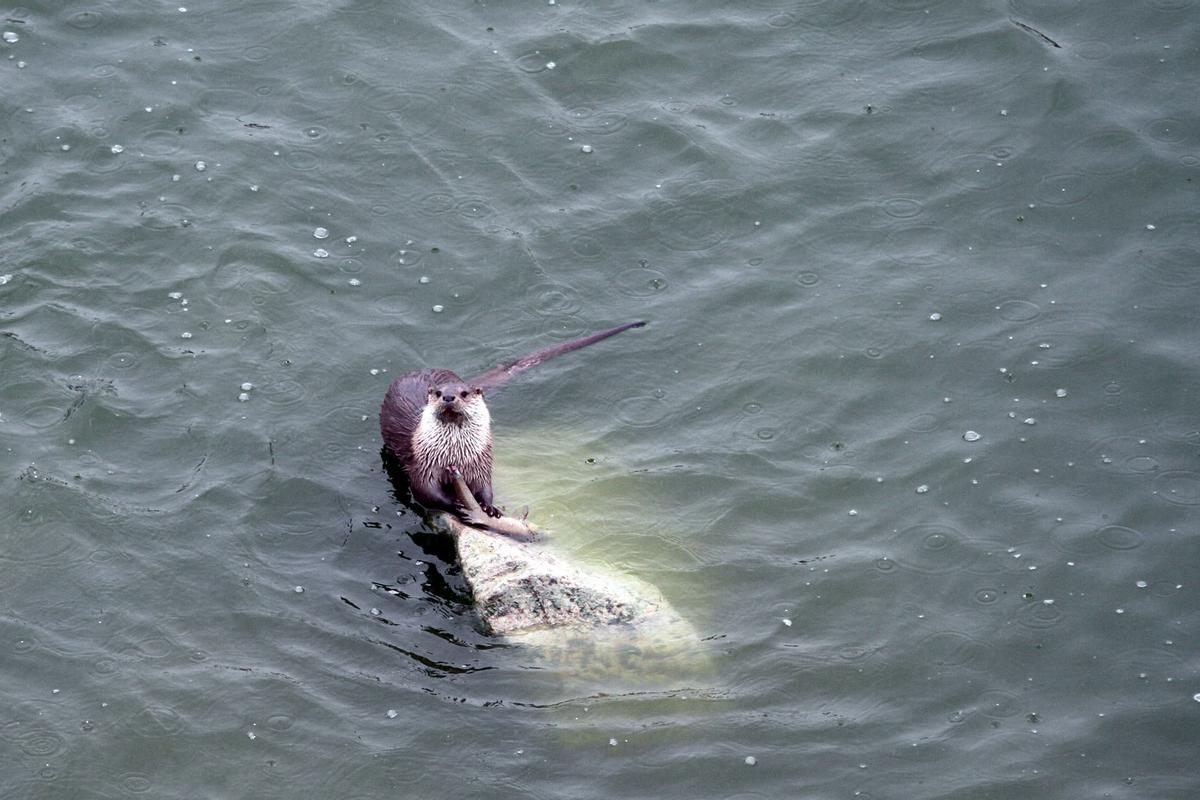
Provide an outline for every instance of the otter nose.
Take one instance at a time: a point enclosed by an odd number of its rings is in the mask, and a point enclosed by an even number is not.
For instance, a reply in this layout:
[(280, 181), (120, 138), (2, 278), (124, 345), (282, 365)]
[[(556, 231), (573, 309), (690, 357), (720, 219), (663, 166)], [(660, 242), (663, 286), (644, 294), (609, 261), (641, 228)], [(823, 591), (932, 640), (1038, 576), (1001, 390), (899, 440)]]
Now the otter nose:
[(453, 393), (447, 393), (443, 395), (443, 402), (447, 404), (453, 403), (456, 397)]

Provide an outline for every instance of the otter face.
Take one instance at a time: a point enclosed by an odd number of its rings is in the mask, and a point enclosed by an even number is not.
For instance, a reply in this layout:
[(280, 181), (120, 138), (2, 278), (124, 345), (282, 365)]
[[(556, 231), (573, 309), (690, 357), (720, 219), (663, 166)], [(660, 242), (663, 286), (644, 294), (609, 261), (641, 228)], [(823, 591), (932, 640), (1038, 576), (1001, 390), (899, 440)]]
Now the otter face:
[(427, 404), (443, 422), (461, 422), (464, 416), (469, 416), (472, 412), (475, 402), (482, 400), (482, 389), (469, 387), (464, 384), (455, 382), (444, 384), (440, 386), (430, 386), (427, 395)]

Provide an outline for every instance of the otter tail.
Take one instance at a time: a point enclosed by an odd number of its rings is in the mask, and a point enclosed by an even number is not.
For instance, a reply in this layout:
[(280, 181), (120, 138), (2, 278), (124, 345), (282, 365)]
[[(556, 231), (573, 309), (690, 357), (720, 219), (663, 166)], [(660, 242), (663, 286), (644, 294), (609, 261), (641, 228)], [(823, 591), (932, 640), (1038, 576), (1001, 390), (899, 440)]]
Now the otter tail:
[(619, 326), (572, 341), (544, 349), (489, 371), (473, 381), (471, 385), (486, 389), (492, 389), (500, 386), (516, 375), (555, 357), (593, 344), (632, 328), (642, 327), (646, 325), (646, 321), (639, 321)]

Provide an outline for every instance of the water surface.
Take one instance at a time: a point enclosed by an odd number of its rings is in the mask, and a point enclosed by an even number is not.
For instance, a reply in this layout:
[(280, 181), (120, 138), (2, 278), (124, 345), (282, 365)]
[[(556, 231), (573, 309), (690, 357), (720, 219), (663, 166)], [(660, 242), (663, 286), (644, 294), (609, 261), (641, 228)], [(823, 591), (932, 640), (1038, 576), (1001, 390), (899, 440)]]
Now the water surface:
[[(0, 329), (0, 793), (5, 797), (430, 797), (1193, 798), (1197, 789), (1200, 377), (1195, 362), (1200, 263), (1197, 4), (1191, 0), (1080, 3), (815, 0), (726, 3), (163, 3), (145, 2), (11, 5), (0, 19)], [(709, 673), (658, 689), (538, 665), (527, 652), (481, 634), (448, 548), (394, 495), (380, 462), (376, 410), (391, 377), (430, 365), (471, 375), (536, 348), (639, 317), (652, 325), (532, 372), (494, 397), (500, 499), (553, 529), (560, 552), (651, 580), (696, 627)]]

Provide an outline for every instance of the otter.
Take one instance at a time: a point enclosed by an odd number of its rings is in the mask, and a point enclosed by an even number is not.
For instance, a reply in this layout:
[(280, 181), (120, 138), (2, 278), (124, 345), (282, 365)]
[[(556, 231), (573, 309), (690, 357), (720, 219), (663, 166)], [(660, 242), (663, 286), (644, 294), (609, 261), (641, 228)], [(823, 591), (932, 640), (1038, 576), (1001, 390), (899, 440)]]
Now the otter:
[(493, 503), (492, 475), (493, 455), (491, 420), (484, 393), (500, 387), (514, 376), (557, 356), (588, 346), (632, 328), (645, 326), (645, 320), (622, 325), (569, 342), (543, 349), (489, 371), (469, 383), (447, 369), (429, 369), (410, 372), (400, 376), (390, 384), (381, 407), (380, 422), (385, 448), (395, 456), (408, 478), (413, 498), (427, 509), (451, 511), (468, 522), (479, 519), (457, 495), (456, 481), (462, 481), (487, 517), (498, 518), (502, 513)]

